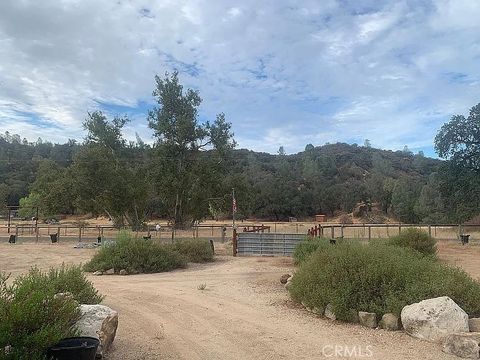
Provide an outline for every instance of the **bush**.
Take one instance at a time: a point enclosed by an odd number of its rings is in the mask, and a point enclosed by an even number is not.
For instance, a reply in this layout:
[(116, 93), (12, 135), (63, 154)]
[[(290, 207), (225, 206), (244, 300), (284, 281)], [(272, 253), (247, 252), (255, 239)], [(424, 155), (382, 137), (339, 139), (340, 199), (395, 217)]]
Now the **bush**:
[(429, 257), (425, 257), (418, 253), (404, 248), (378, 244), (374, 245), (366, 245), (350, 242), (327, 247), (315, 252), (307, 261), (302, 264), (292, 280), (289, 290), (294, 300), (304, 303), (311, 307), (323, 308), (330, 303), (338, 319), (348, 321), (353, 320), (353, 315), (358, 311), (374, 312), (379, 316), (389, 312), (399, 315), (405, 305), (426, 299), (441, 296), (449, 296), (471, 316), (480, 316), (480, 284), (459, 269), (449, 267)]
[(85, 264), (84, 270), (92, 272), (95, 271), (105, 271), (112, 268), (116, 271), (123, 269), (130, 273), (153, 273), (169, 271), (174, 269), (186, 267), (188, 259), (176, 250), (173, 245), (162, 245), (152, 240), (134, 239), (124, 235), (114, 243), (102, 246), (89, 262)]
[(319, 249), (322, 249), (326, 247), (331, 246), (328, 239), (323, 238), (308, 238), (305, 240), (298, 244), (295, 248), (293, 256), (296, 265), (300, 264), (309, 259), (310, 256)]
[[(78, 302), (94, 304), (99, 302), (103, 299), (86, 279), (79, 266), (67, 267), (63, 266), (59, 269), (52, 269), (48, 272), (43, 272), (33, 267), (28, 274), (16, 278), (11, 285), (7, 284), (8, 276), (0, 273), (0, 359), (43, 359), (46, 349), (63, 338), (76, 335), (72, 326), (79, 317)], [(74, 299), (67, 297), (54, 297), (59, 292), (71, 292)], [(10, 352), (3, 352), (6, 346), (10, 346)]]
[(173, 248), (187, 258), (189, 262), (198, 263), (209, 262), (213, 261), (213, 257), (214, 255), (209, 241), (204, 239), (184, 239), (182, 240), (178, 240), (173, 243)]
[(400, 233), (399, 235), (389, 238), (387, 244), (401, 247), (408, 248), (415, 250), (426, 256), (435, 255), (437, 251), (436, 246), (436, 240), (430, 236), (427, 232), (414, 228), (408, 228)]

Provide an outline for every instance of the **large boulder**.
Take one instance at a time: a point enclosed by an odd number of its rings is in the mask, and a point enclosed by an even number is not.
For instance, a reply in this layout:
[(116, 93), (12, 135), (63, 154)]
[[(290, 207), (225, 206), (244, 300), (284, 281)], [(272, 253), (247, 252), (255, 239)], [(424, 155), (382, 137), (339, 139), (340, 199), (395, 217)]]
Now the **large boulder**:
[(97, 352), (97, 358), (102, 358), (104, 353), (107, 352), (115, 337), (118, 324), (118, 313), (107, 306), (101, 305), (87, 305), (83, 304), (79, 306), (81, 315), (75, 326), (78, 331), (80, 336), (90, 336), (99, 339), (100, 343)]
[(406, 332), (410, 335), (418, 338), (436, 342), (441, 340), (450, 334), (469, 331), (468, 316), (451, 298), (445, 296), (426, 300), (406, 306), (401, 310), (401, 322)]
[(451, 334), (446, 336), (443, 342), (443, 351), (447, 353), (455, 355), (463, 358), (474, 359), (479, 359), (479, 354), (480, 350), (479, 345), (480, 337), (480, 333), (475, 333), (471, 332), (469, 333), (461, 333)]

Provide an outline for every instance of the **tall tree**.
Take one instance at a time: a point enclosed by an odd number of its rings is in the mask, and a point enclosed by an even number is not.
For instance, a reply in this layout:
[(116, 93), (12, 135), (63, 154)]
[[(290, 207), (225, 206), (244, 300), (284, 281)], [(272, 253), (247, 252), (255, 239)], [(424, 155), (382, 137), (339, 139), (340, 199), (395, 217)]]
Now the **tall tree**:
[(208, 199), (220, 195), (222, 180), (226, 173), (226, 168), (229, 152), (234, 148), (235, 144), (231, 130), (231, 124), (226, 121), (223, 113), (218, 114), (213, 123), (208, 122), (200, 123), (198, 119), (198, 108), (202, 102), (198, 92), (191, 89), (184, 90), (178, 79), (178, 73), (174, 72), (171, 76), (167, 73), (164, 78), (155, 77), (156, 87), (153, 93), (158, 105), (148, 115), (149, 125), (154, 131), (156, 139), (156, 154), (155, 165), (152, 174), (158, 192), (167, 210), (169, 219), (175, 227), (182, 227), (189, 222), (200, 219), (208, 213)]
[(464, 115), (454, 115), (449, 122), (443, 125), (435, 138), (435, 148), (439, 156), (443, 158), (450, 159), (453, 163), (475, 171), (480, 172), (480, 103), (470, 109), (469, 115), (466, 119)]

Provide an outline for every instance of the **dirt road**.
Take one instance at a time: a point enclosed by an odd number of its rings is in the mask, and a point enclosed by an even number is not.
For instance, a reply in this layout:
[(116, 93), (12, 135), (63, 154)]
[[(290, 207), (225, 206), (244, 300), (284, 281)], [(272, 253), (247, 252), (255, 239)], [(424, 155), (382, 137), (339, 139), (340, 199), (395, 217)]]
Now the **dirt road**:
[[(106, 295), (105, 304), (117, 310), (120, 316), (119, 330), (108, 360), (167, 359), (334, 359), (341, 358), (376, 359), (457, 359), (441, 352), (440, 346), (414, 339), (401, 332), (390, 332), (366, 329), (359, 326), (335, 322), (320, 318), (292, 304), (286, 291), (279, 281), (280, 275), (294, 269), (290, 259), (274, 258), (235, 258), (221, 255), (213, 264), (191, 265), (188, 269), (160, 274), (125, 276), (88, 276), (99, 290)], [(74, 249), (67, 245), (43, 245), (27, 244), (12, 246), (0, 243), (0, 269), (17, 275), (35, 264), (44, 269), (56, 264), (85, 262), (96, 250)], [(478, 265), (463, 264), (479, 257), (480, 247), (463, 248), (456, 244), (440, 245), (440, 255), (449, 262), (466, 267), (469, 272), (479, 273)], [(206, 290), (198, 290), (199, 284), (206, 284)]]

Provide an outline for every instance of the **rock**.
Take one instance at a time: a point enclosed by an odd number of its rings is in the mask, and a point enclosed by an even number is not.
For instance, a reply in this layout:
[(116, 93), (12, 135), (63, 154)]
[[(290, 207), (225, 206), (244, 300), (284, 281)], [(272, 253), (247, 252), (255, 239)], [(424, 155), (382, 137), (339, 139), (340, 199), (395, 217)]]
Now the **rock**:
[(123, 269), (122, 268), (119, 272), (119, 275), (128, 275), (128, 274), (127, 270)]
[(301, 304), (306, 310), (310, 311), (314, 310), (312, 308), (308, 306), (305, 302), (302, 301)]
[(375, 328), (377, 327), (377, 323), (376, 314), (367, 312), (359, 311), (358, 314), (359, 319), (359, 323), (363, 326), (370, 328)]
[(333, 306), (330, 304), (328, 304), (325, 309), (324, 316), (332, 320), (336, 320), (336, 316), (334, 312), (333, 311)]
[(480, 318), (470, 318), (468, 321), (469, 327), (469, 331), (472, 332), (480, 332)]
[(281, 276), (280, 279), (281, 284), (286, 284), (289, 278), (290, 280), (291, 276), (290, 274), (285, 274)]
[(63, 293), (58, 293), (54, 295), (54, 299), (56, 300), (67, 301), (65, 300), (73, 301), (74, 299), (73, 294), (69, 292), (65, 292)]
[(399, 325), (399, 320), (397, 316), (391, 313), (388, 313), (383, 315), (381, 320), (380, 323), (380, 327), (383, 329), (390, 331), (394, 331), (399, 330), (400, 326)]
[(313, 307), (312, 312), (315, 314), (319, 315), (323, 315), (324, 313), (324, 309), (319, 307)]
[(95, 271), (93, 274), (93, 275), (98, 276), (104, 275), (103, 274), (103, 272), (101, 271)]
[(450, 334), (469, 331), (468, 322), (468, 315), (450, 298), (445, 296), (426, 300), (410, 305), (404, 307), (401, 312), (401, 321), (406, 332), (411, 336), (430, 341), (440, 341), (446, 336)]
[(96, 338), (100, 340), (100, 344), (97, 351), (97, 357), (103, 357), (104, 353), (107, 352), (115, 337), (118, 324), (118, 313), (107, 306), (101, 305), (86, 305), (82, 304), (79, 308), (81, 313), (81, 318), (74, 324), (79, 333), (79, 336), (88, 336)]
[(455, 355), (463, 358), (474, 359), (479, 359), (479, 352), (480, 350), (479, 345), (480, 337), (480, 333), (454, 333), (446, 336), (443, 342), (443, 351), (446, 353)]
[(115, 272), (114, 268), (112, 268), (107, 270), (103, 273), (106, 275), (111, 275), (115, 274)]

